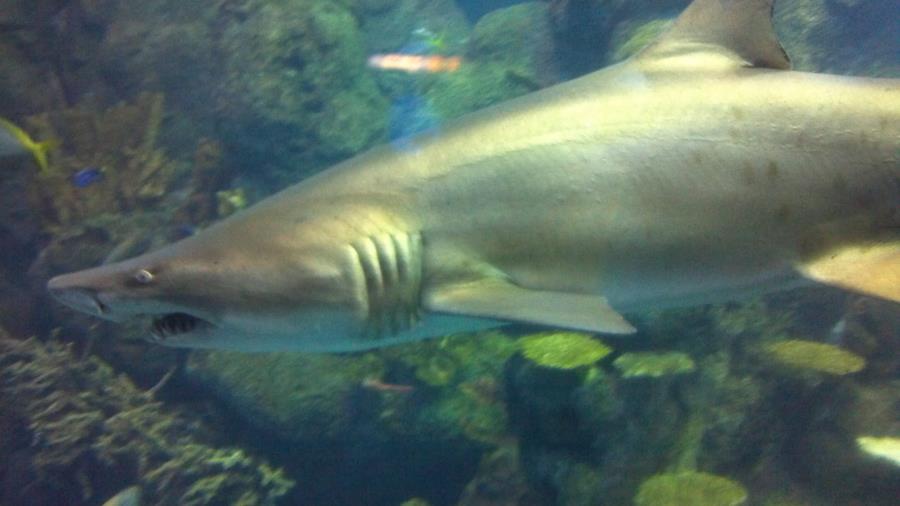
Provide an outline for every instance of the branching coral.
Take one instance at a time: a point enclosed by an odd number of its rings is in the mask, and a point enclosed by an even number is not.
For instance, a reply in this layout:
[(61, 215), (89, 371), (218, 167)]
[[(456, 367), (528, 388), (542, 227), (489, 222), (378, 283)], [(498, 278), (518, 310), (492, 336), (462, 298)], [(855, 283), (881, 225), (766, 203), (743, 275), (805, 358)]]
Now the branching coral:
[(27, 445), (29, 474), (34, 475), (33, 490), (59, 487), (61, 483), (81, 494), (84, 501), (90, 502), (109, 495), (109, 476), (139, 484), (148, 504), (272, 504), (294, 486), (282, 473), (234, 448), (216, 448), (209, 443), (210, 435), (198, 420), (185, 413), (171, 411), (139, 390), (128, 379), (117, 375), (105, 364), (94, 358), (79, 360), (60, 344), (44, 345), (34, 339), (23, 342), (0, 338), (0, 402), (4, 407), (4, 419), (17, 421), (32, 441)]
[[(64, 227), (103, 213), (126, 211), (149, 206), (161, 199), (184, 167), (170, 160), (158, 145), (157, 141), (163, 118), (164, 99), (161, 93), (142, 93), (130, 103), (123, 103), (102, 111), (88, 102), (61, 111), (34, 116), (28, 119), (29, 126), (43, 136), (60, 140), (60, 147), (51, 157), (50, 170), (36, 175), (35, 196), (47, 221)], [(93, 184), (82, 186), (72, 184), (72, 176), (85, 169), (93, 170), (101, 174)]]

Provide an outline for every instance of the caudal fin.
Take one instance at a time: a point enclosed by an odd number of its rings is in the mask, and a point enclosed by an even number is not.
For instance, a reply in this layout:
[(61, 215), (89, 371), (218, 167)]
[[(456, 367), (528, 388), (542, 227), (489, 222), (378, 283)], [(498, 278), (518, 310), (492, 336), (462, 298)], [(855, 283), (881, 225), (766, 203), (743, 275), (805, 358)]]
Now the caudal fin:
[(48, 169), (48, 152), (56, 148), (58, 144), (57, 140), (51, 139), (35, 143), (28, 147), (34, 158), (41, 172), (46, 172)]
[(21, 145), (26, 150), (32, 154), (41, 172), (45, 172), (48, 168), (48, 162), (47, 153), (56, 147), (58, 143), (54, 140), (47, 140), (40, 142), (36, 142), (22, 129), (13, 123), (3, 118), (0, 118), (0, 126), (10, 132)]

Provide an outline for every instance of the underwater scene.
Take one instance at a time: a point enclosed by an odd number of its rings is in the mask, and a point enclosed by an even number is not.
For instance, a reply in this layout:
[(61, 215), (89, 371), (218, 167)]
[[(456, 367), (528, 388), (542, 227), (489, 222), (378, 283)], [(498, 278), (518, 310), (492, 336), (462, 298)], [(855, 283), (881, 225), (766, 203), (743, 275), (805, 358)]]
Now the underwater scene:
[(0, 506), (279, 505), (346, 506), (896, 506), (900, 503), (900, 1), (887, 0), (0, 0)]

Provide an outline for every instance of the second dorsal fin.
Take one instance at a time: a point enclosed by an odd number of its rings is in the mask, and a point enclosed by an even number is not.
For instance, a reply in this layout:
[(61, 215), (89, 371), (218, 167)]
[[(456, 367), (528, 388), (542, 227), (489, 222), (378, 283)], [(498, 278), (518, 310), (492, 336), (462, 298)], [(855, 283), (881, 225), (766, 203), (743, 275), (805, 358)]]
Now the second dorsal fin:
[(790, 69), (790, 60), (777, 39), (772, 21), (772, 15), (775, 0), (695, 0), (678, 18), (672, 27), (636, 57), (642, 60), (672, 57), (695, 52), (713, 52), (726, 53), (739, 61), (741, 65), (777, 69)]

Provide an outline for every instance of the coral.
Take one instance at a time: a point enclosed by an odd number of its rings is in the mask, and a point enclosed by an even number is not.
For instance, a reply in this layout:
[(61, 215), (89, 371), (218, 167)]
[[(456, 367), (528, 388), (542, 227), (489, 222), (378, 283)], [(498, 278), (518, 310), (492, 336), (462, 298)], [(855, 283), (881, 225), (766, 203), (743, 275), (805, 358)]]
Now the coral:
[(588, 335), (574, 332), (548, 332), (523, 337), (519, 341), (523, 355), (530, 360), (544, 367), (564, 369), (572, 369), (592, 364), (600, 360), (612, 352), (611, 348)]
[(277, 178), (279, 183), (294, 182), (302, 175), (308, 175), (327, 164), (356, 153), (381, 139), (386, 130), (387, 102), (378, 90), (372, 75), (364, 70), (366, 56), (358, 24), (352, 13), (339, 3), (319, 0), (246, 2), (240, 20), (224, 27), (219, 45), (225, 58), (218, 102), (219, 111), (226, 120), (219, 123), (219, 134), (223, 141), (254, 169), (248, 176)]
[(336, 438), (352, 429), (353, 413), (346, 409), (347, 401), (361, 386), (366, 378), (383, 376), (384, 364), (373, 355), (354, 357), (284, 353), (250, 354), (218, 351), (192, 353), (188, 366), (188, 373), (210, 389), (215, 395), (254, 425), (288, 440), (299, 440), (313, 436), (324, 439)]
[(784, 340), (765, 345), (764, 349), (776, 362), (797, 370), (823, 373), (838, 376), (854, 373), (862, 370), (865, 366), (865, 359), (853, 353), (841, 349), (833, 345), (801, 340)]
[[(34, 192), (45, 222), (57, 227), (67, 227), (105, 213), (121, 213), (138, 209), (147, 209), (158, 203), (186, 168), (168, 158), (157, 143), (163, 116), (163, 95), (156, 93), (143, 93), (130, 103), (123, 103), (100, 111), (93, 103), (85, 102), (71, 108), (30, 117), (27, 123), (44, 138), (53, 138), (61, 140), (61, 147), (50, 156), (50, 169), (35, 176)], [(70, 179), (85, 168), (102, 172), (102, 178), (86, 187), (75, 186)]]
[(464, 62), (458, 71), (449, 74), (426, 77), (423, 83), (424, 92), (441, 118), (452, 118), (535, 90), (559, 81), (560, 76), (552, 54), (554, 45), (550, 28), (546, 5), (538, 2), (531, 2), (491, 12), (483, 17), (473, 30), (465, 51)]
[(0, 403), (5, 406), (3, 418), (18, 428), (17, 452), (30, 454), (30, 460), (6, 460), (4, 472), (29, 476), (31, 483), (21, 483), (14, 497), (1, 497), (4, 503), (40, 503), (45, 494), (67, 494), (91, 503), (114, 494), (119, 483), (138, 483), (148, 504), (272, 504), (292, 488), (294, 484), (279, 471), (235, 448), (218, 448), (210, 444), (211, 434), (198, 418), (181, 411), (172, 411), (137, 389), (124, 376), (117, 376), (107, 365), (95, 358), (79, 359), (59, 344), (42, 344), (35, 340), (17, 341), (0, 338)]
[(517, 445), (503, 445), (482, 457), (475, 475), (465, 488), (456, 506), (535, 506), (546, 503), (530, 487), (522, 466)]
[(744, 503), (747, 498), (747, 493), (743, 486), (727, 478), (700, 472), (683, 472), (656, 475), (646, 480), (641, 486), (634, 500), (635, 506), (737, 506)]
[(619, 370), (624, 378), (639, 377), (649, 377), (656, 378), (667, 375), (685, 374), (694, 371), (695, 367), (694, 363), (689, 355), (678, 352), (642, 352), (638, 353), (626, 353), (617, 358), (612, 364)]
[(857, 444), (861, 450), (870, 455), (890, 462), (900, 467), (900, 438), (894, 437), (884, 437), (862, 436), (856, 438)]
[(230, 171), (223, 169), (223, 147), (218, 141), (208, 138), (201, 138), (194, 151), (190, 186), (191, 192), (176, 214), (174, 220), (183, 226), (192, 227), (207, 224), (216, 219), (225, 216), (229, 213), (222, 213), (218, 196), (218, 191), (228, 182)]

